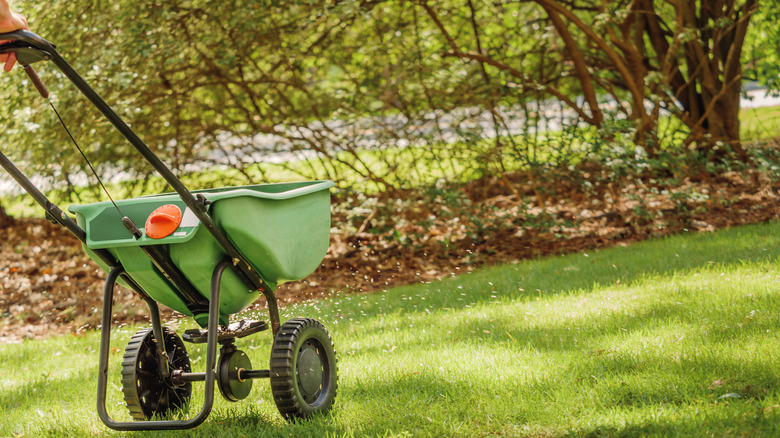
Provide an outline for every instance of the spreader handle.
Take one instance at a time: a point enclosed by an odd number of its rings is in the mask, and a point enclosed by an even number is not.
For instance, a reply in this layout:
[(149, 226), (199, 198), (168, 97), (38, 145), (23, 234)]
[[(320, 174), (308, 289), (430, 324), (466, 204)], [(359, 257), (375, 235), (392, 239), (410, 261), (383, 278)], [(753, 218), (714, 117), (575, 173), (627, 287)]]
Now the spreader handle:
[(34, 61), (47, 60), (51, 58), (51, 52), (54, 51), (54, 45), (37, 35), (31, 32), (23, 30), (13, 32), (0, 33), (0, 41), (5, 41), (0, 46), (0, 54), (5, 53), (14, 53), (28, 76), (42, 97), (48, 98), (49, 92), (31, 65)]
[(31, 65), (24, 65), (23, 69), (33, 83), (40, 94), (44, 98), (49, 98), (49, 93), (45, 85), (41, 80)]
[(54, 45), (38, 35), (32, 32), (25, 30), (19, 30), (0, 34), (0, 41), (8, 41), (0, 46), (0, 49), (4, 49), (7, 46), (18, 46), (18, 44), (14, 44), (14, 42), (20, 42), (25, 43), (28, 47), (32, 47), (41, 50), (48, 50), (54, 48)]

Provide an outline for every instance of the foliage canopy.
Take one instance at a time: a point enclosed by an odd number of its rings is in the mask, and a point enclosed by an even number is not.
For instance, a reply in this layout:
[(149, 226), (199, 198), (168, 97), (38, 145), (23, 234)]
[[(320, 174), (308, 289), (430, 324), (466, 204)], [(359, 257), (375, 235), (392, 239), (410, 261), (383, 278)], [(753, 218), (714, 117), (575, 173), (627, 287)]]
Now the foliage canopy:
[[(744, 160), (747, 155), (739, 140), (739, 95), (745, 67), (751, 76), (777, 88), (776, 48), (780, 35), (764, 26), (750, 34), (752, 22), (777, 18), (780, 7), (756, 0), (731, 1), (627, 0), (604, 2), (594, 0), (489, 2), (440, 0), (264, 2), (240, 0), (159, 0), (140, 2), (89, 0), (55, 0), (44, 3), (19, 0), (16, 6), (29, 17), (33, 30), (57, 44), (61, 52), (156, 151), (179, 172), (201, 169), (211, 163), (238, 169), (238, 182), (256, 182), (264, 177), (250, 171), (256, 162), (306, 158), (294, 171), (304, 177), (340, 179), (345, 169), (383, 189), (405, 186), (405, 176), (395, 171), (419, 160), (434, 164), (445, 178), (454, 179), (465, 169), (447, 163), (457, 157), (468, 161), (479, 175), (546, 164), (560, 165), (602, 150), (606, 143), (631, 151), (638, 146), (652, 157), (669, 147), (659, 130), (664, 116), (675, 116), (681, 144), (703, 150), (734, 150)], [(21, 76), (17, 73), (0, 78), (7, 100), (0, 125), (11, 156), (26, 162), (37, 173), (77, 184), (84, 170), (45, 103), (27, 85), (14, 94)], [(141, 179), (150, 172), (134, 152), (52, 67), (46, 66), (41, 75), (53, 91), (52, 99), (102, 172)], [(584, 124), (596, 127), (592, 140), (574, 141)], [(394, 153), (366, 155), (364, 150), (398, 147)], [(449, 145), (446, 157), (433, 145)]]

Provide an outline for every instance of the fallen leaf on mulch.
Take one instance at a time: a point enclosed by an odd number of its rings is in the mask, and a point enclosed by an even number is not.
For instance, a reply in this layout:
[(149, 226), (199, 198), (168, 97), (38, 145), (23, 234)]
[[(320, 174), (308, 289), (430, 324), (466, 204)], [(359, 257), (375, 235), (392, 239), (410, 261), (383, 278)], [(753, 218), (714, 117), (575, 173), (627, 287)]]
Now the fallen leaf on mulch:
[[(522, 259), (601, 248), (679, 232), (685, 230), (707, 232), (724, 227), (768, 221), (780, 216), (780, 201), (776, 184), (748, 175), (732, 173), (697, 182), (686, 181), (669, 191), (646, 191), (638, 197), (636, 187), (624, 191), (620, 198), (607, 202), (603, 199), (564, 195), (554, 203), (536, 205), (532, 190), (520, 182), (511, 190), (501, 185), (460, 188), (456, 196), (447, 198), (422, 192), (409, 192), (400, 199), (346, 197), (335, 201), (330, 247), (320, 267), (306, 279), (281, 285), (276, 292), (281, 304), (326, 297), (338, 291), (364, 293), (406, 284), (427, 282), (470, 271), (484, 265), (511, 262)], [(79, 242), (64, 229), (40, 219), (16, 219), (0, 229), (0, 344), (59, 333), (81, 333), (100, 324), (104, 274), (84, 253)], [(115, 324), (148, 322), (145, 304), (130, 291), (120, 287), (115, 295)], [(706, 196), (681, 197), (680, 193), (710, 194)], [(174, 317), (174, 311), (163, 309), (165, 319)], [(262, 307), (262, 299), (252, 309)], [(365, 208), (369, 200), (373, 207)]]

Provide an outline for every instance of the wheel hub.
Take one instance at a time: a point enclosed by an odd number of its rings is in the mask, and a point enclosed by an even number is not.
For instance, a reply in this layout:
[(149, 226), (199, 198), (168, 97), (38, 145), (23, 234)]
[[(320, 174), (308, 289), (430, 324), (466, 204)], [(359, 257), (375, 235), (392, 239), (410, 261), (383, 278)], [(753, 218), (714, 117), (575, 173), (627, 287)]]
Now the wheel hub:
[[(122, 389), (128, 410), (135, 420), (142, 420), (150, 418), (155, 415), (166, 415), (180, 408), (186, 408), (192, 391), (192, 386), (189, 381), (175, 386), (170, 379), (164, 379), (159, 372), (161, 359), (156, 352), (157, 341), (154, 337), (151, 327), (137, 331), (126, 348), (122, 368)], [(173, 373), (190, 373), (190, 361), (183, 343), (176, 333), (165, 326), (163, 330), (164, 348), (168, 369)]]
[(248, 357), (243, 351), (234, 349), (223, 352), (220, 357), (218, 366), (217, 381), (219, 389), (224, 398), (230, 401), (236, 402), (247, 397), (251, 391), (252, 385), (252, 379), (243, 379), (240, 374), (243, 371), (252, 369), (250, 361)]
[(306, 395), (313, 395), (317, 393), (321, 386), (323, 373), (321, 360), (315, 348), (308, 344), (301, 352), (298, 361), (297, 371), (299, 378), (300, 386)]

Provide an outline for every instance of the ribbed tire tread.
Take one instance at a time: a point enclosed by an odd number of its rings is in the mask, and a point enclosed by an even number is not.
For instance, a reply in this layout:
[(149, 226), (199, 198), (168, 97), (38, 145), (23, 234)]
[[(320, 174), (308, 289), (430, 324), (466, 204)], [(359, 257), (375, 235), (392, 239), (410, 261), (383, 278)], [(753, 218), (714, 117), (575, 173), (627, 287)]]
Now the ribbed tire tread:
[[(175, 388), (164, 382), (157, 376), (148, 373), (144, 374), (139, 369), (139, 362), (143, 361), (149, 367), (149, 359), (148, 352), (151, 347), (148, 345), (147, 338), (154, 342), (152, 328), (146, 328), (138, 331), (130, 340), (124, 354), (122, 363), (121, 380), (125, 403), (131, 416), (135, 420), (145, 420), (156, 414), (163, 415), (180, 408), (186, 408), (192, 391), (192, 386), (190, 382)], [(177, 334), (167, 327), (163, 327), (163, 336), (165, 340), (165, 347), (171, 361), (176, 362), (168, 366), (172, 369), (180, 369), (186, 372), (190, 372), (190, 361), (183, 343)], [(144, 399), (144, 395), (139, 392), (139, 384), (146, 387), (154, 384), (154, 390), (165, 392), (164, 400), (155, 403)]]
[[(325, 327), (318, 320), (307, 318), (294, 318), (284, 323), (275, 337), (270, 358), (270, 381), (273, 397), (279, 411), (285, 419), (308, 418), (313, 415), (327, 413), (333, 405), (337, 390), (338, 370), (335, 350), (333, 342)], [(305, 349), (311, 361), (311, 351), (318, 357), (321, 367), (320, 385), (314, 394), (306, 394), (306, 386), (311, 391), (311, 378), (308, 385), (301, 382), (297, 361)]]

